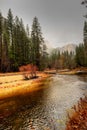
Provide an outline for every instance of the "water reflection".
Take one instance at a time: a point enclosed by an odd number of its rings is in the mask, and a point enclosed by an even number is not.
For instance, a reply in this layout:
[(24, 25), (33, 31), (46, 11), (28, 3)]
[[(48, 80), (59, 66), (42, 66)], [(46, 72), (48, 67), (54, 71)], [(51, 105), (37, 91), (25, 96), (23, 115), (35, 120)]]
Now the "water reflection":
[[(70, 110), (71, 106), (77, 102), (81, 96), (83, 96), (84, 93), (86, 89), (87, 77), (73, 76), (66, 76), (56, 75), (50, 78), (50, 82), (47, 83), (47, 86), (41, 86), (41, 89), (37, 91), (35, 91), (26, 95), (19, 96), (12, 98), (10, 98), (0, 101), (0, 130), (48, 130), (46, 129), (53, 130), (62, 130), (66, 127), (65, 126), (67, 111)], [(83, 91), (82, 88), (85, 88)]]

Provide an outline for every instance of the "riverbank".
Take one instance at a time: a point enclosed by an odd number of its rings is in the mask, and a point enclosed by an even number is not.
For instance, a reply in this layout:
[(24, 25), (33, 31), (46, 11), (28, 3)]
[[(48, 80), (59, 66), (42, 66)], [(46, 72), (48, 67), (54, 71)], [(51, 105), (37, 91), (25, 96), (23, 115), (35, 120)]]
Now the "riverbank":
[(49, 75), (44, 73), (38, 72), (37, 74), (38, 78), (27, 80), (22, 79), (24, 78), (22, 74), (23, 73), (14, 73), (0, 74), (0, 99), (2, 99), (15, 96), (25, 94), (30, 92), (35, 91), (41, 88), (39, 87), (42, 86), (45, 82), (45, 81), (49, 76)]
[(63, 75), (73, 75), (78, 74), (76, 75), (81, 74), (87, 74), (87, 67), (77, 67), (79, 68), (72, 69), (68, 69), (58, 70), (57, 73)]

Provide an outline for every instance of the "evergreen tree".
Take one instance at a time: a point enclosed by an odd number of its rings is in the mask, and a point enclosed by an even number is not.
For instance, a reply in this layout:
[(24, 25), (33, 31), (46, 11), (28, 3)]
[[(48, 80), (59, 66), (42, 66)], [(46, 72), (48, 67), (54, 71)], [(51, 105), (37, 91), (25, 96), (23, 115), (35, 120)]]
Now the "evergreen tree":
[(84, 25), (84, 29), (83, 32), (84, 30), (83, 34), (84, 38), (84, 43), (86, 47), (87, 45), (87, 22), (85, 21)]
[[(83, 34), (84, 40), (84, 65), (87, 66), (87, 21), (85, 21), (84, 26)], [(87, 6), (87, 0), (82, 0), (82, 3), (80, 4), (85, 5), (86, 8)], [(87, 11), (86, 14), (84, 17), (87, 18)]]
[(69, 53), (68, 51), (63, 51), (65, 52), (60, 53), (60, 50), (59, 52), (56, 48), (56, 50), (53, 50), (51, 54), (49, 59), (51, 68), (60, 69), (72, 69), (76, 67), (75, 56), (76, 55), (72, 52)]
[(28, 63), (29, 63), (29, 49), (30, 41), (28, 35), (27, 37), (27, 33), (24, 27), (24, 25), (22, 19), (18, 20), (20, 19), (16, 16), (15, 20), (14, 29), (14, 37), (15, 51), (15, 64), (14, 64), (17, 69), (18, 67), (19, 66), (24, 65)]
[(2, 20), (3, 20), (1, 12), (0, 13), (0, 72), (2, 69), (2, 28), (3, 24), (2, 26)]
[(15, 54), (14, 56), (15, 51), (14, 53), (15, 49), (14, 51), (15, 48), (13, 38), (14, 40), (13, 35), (13, 27), (14, 29), (13, 24), (14, 24), (13, 15), (11, 9), (8, 10), (7, 20), (7, 24), (9, 25), (7, 25), (9, 37), (9, 47), (10, 59), (11, 69), (13, 65), (13, 63), (15, 60)]
[(61, 54), (60, 56), (60, 51), (59, 51), (55, 49), (53, 50), (52, 51), (49, 57), (49, 61), (48, 66), (49, 68), (53, 68), (57, 69), (61, 68), (59, 61)]
[(85, 20), (84, 27), (84, 45), (85, 49), (84, 47), (84, 52), (85, 56), (84, 54), (85, 58), (85, 64), (87, 67), (87, 22)]
[(7, 19), (8, 24), (8, 28), (9, 36), (10, 44), (13, 48), (13, 15), (11, 9), (9, 9)]
[(20, 44), (21, 42), (20, 48), (21, 52), (20, 50), (20, 58), (21, 62), (20, 60), (21, 64), (21, 65), (29, 63), (29, 55), (28, 57), (29, 53), (29, 44), (30, 46), (29, 42), (30, 44), (29, 35), (29, 29), (27, 25), (27, 34), (25, 29), (24, 26), (22, 19), (20, 19)]
[(9, 56), (9, 39), (8, 28), (7, 21), (5, 18), (4, 21), (3, 26), (4, 24), (3, 33), (3, 38), (2, 51), (2, 70), (3, 72), (7, 72), (10, 71), (10, 67)]
[(42, 46), (44, 42), (42, 35), (40, 24), (39, 25), (38, 19), (36, 16), (33, 20), (32, 28), (31, 35), (31, 51), (32, 59), (32, 63), (38, 67), (40, 69), (41, 55), (42, 50)]
[(13, 34), (14, 48), (14, 52), (12, 48), (10, 50), (10, 54), (11, 66), (11, 70), (15, 71), (19, 70), (18, 69), (20, 58), (19, 59), (20, 54), (19, 51), (20, 53), (19, 44), (19, 40), (20, 36), (18, 35), (20, 35), (19, 30), (20, 32), (19, 23), (19, 19), (16, 15), (13, 26)]
[(48, 57), (47, 48), (45, 44), (43, 44), (41, 56), (40, 65), (40, 69), (43, 70), (46, 68), (47, 68), (48, 64)]
[(80, 45), (76, 47), (76, 58), (75, 56), (77, 66), (84, 66), (85, 67), (86, 66), (85, 55), (85, 49), (84, 44), (78, 44)]
[(25, 48), (26, 52), (25, 50), (26, 54), (25, 53), (26, 56), (26, 64), (29, 63), (31, 63), (32, 59), (31, 52), (31, 40), (30, 36), (29, 27), (27, 23), (26, 30), (26, 35), (27, 33), (26, 38), (26, 50)]
[(18, 69), (20, 66), (33, 63), (35, 65), (40, 68), (46, 67), (46, 56), (47, 58), (46, 48), (44, 44), (44, 42), (41, 31), (41, 28), (37, 18), (35, 17), (33, 21), (32, 27), (31, 38), (30, 36), (28, 24), (26, 27), (26, 30), (24, 24), (23, 25), (23, 20), (16, 16), (14, 20), (13, 17), (13, 15), (11, 9), (9, 9), (7, 17), (7, 19), (3, 18), (1, 12), (0, 15), (0, 71), (4, 72), (11, 71), (18, 71)]

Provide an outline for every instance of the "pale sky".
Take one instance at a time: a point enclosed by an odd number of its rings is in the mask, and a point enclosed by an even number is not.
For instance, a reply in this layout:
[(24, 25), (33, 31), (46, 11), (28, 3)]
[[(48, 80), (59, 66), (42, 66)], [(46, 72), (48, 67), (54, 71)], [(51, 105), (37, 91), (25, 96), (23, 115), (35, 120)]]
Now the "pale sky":
[(39, 21), (42, 28), (43, 37), (48, 41), (50, 42), (52, 46), (58, 47), (62, 46), (66, 44), (72, 43), (77, 44), (81, 43), (83, 40), (83, 29), (85, 17), (84, 19), (83, 16), (85, 14), (86, 10), (80, 3), (81, 3), (81, 0), (0, 0), (0, 9), (4, 17), (8, 16), (7, 15), (8, 9), (11, 8), (13, 15), (16, 16), (16, 15), (21, 18), (23, 19), (25, 25), (28, 24), (30, 28), (31, 27), (33, 18), (36, 16), (37, 16)]

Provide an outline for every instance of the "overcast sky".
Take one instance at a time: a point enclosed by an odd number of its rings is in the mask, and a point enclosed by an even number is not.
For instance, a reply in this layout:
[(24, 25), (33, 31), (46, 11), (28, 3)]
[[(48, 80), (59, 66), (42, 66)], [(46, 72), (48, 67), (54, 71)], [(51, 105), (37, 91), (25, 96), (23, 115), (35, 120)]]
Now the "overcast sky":
[(85, 14), (86, 10), (81, 4), (80, 6), (81, 0), (0, 0), (0, 9), (4, 17), (5, 16), (6, 18), (8, 10), (10, 7), (15, 17), (16, 15), (22, 18), (24, 22), (24, 24), (29, 24), (29, 25), (31, 28), (32, 20), (36, 15), (38, 17), (40, 24), (41, 25), (44, 38), (52, 44), (52, 46), (62, 46), (69, 43), (75, 43), (77, 44), (82, 42), (83, 40), (83, 30), (84, 20), (83, 15)]

